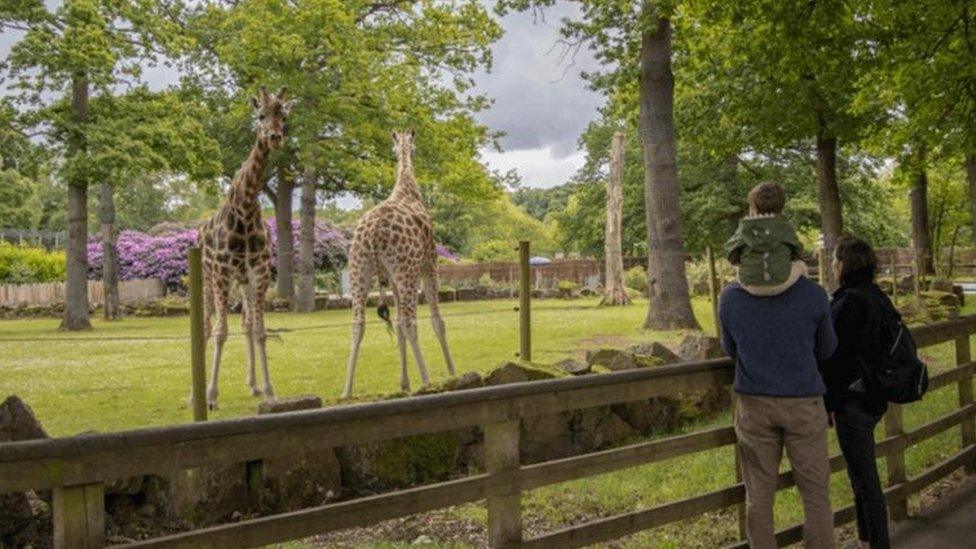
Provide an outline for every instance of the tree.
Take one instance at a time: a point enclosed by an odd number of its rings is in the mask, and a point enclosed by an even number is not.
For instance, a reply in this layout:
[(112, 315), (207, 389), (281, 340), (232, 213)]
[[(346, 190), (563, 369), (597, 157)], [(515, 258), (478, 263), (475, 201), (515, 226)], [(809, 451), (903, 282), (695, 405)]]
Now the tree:
[(605, 273), (604, 296), (600, 304), (607, 305), (626, 305), (630, 303), (623, 280), (623, 265), (621, 244), (622, 216), (622, 183), (624, 164), (624, 144), (625, 134), (619, 131), (614, 133), (611, 150), (609, 173), (607, 180), (607, 187), (605, 243)]
[[(59, 148), (63, 160), (60, 174), (67, 183), (68, 196), (67, 207), (68, 228), (65, 312), (61, 328), (68, 330), (90, 329), (87, 289), (87, 258), (88, 186), (91, 179), (88, 146), (89, 115), (91, 94), (111, 95), (114, 87), (125, 79), (139, 77), (141, 70), (140, 62), (156, 59), (165, 50), (173, 51), (184, 44), (179, 35), (180, 3), (143, 0), (129, 2), (73, 0), (49, 9), (41, 0), (26, 0), (0, 9), (0, 29), (21, 31), (25, 34), (12, 48), (4, 68), (5, 77), (20, 94), (18, 98), (23, 108), (34, 109), (36, 127), (43, 128), (46, 123), (61, 130), (45, 137)], [(57, 98), (52, 105), (48, 99)]]
[(686, 81), (702, 85), (698, 105), (704, 112), (695, 118), (703, 124), (717, 120), (723, 132), (734, 139), (724, 146), (734, 154), (747, 151), (771, 154), (786, 149), (814, 151), (821, 227), (827, 255), (831, 253), (843, 227), (839, 166), (842, 161), (838, 153), (845, 144), (854, 144), (878, 112), (868, 109), (856, 112), (852, 108), (859, 80), (865, 73), (869, 60), (859, 48), (861, 36), (856, 5), (838, 0), (815, 2), (770, 2), (763, 0), (728, 2), (717, 0), (690, 0), (686, 5), (684, 27), (687, 33), (682, 45), (687, 62), (682, 75)]
[[(288, 86), (297, 103), (289, 122), (289, 146), (294, 155), (282, 154), (276, 162), (286, 159), (286, 174), (300, 174), (298, 185), (302, 190), (302, 225), (313, 226), (316, 195), (349, 192), (373, 198), (385, 195), (393, 182), (393, 163), (390, 154), (390, 131), (398, 127), (412, 127), (418, 134), (416, 161), (419, 181), (474, 199), (486, 200), (497, 195), (497, 189), (477, 159), (478, 150), (493, 137), (470, 116), (488, 104), (483, 97), (467, 93), (472, 86), (471, 71), (490, 62), (489, 44), (499, 36), (499, 29), (478, 2), (471, 0), (448, 3), (426, 0), (400, 2), (307, 0), (290, 4), (246, 1), (224, 6), (206, 5), (195, 17), (191, 29), (205, 47), (197, 61), (197, 78), (206, 89), (233, 89), (236, 96), (260, 83)], [(300, 254), (298, 308), (310, 308), (314, 290), (314, 271), (307, 254)], [(284, 178), (276, 182), (276, 205), (290, 204), (291, 187)], [(288, 214), (276, 208), (279, 225)]]

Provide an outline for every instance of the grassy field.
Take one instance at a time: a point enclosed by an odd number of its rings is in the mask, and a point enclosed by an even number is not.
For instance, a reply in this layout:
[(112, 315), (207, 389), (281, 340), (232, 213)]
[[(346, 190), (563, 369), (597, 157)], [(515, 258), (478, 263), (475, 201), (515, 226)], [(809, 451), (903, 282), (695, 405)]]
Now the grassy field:
[[(0, 321), (0, 395), (16, 394), (31, 405), (51, 435), (63, 436), (91, 430), (106, 431), (191, 421), (191, 410), (186, 406), (190, 389), (188, 317), (167, 318), (132, 318), (109, 323), (96, 319), (94, 331), (79, 333), (58, 333), (56, 319)], [(336, 401), (344, 383), (349, 344), (350, 311), (326, 311), (309, 314), (269, 313), (265, 322), (280, 339), (267, 342), (272, 379), (278, 396), (317, 394), (327, 401)], [(552, 363), (569, 356), (581, 356), (586, 348), (654, 339), (672, 343), (680, 340), (681, 333), (651, 333), (640, 329), (646, 310), (646, 303), (623, 308), (600, 308), (596, 299), (538, 301), (533, 306), (533, 357), (537, 363)], [(514, 301), (447, 303), (442, 306), (449, 340), (458, 370), (487, 372), (502, 362), (513, 359), (518, 348), (517, 315)], [(395, 340), (378, 320), (368, 322), (356, 378), (356, 397), (366, 400), (399, 391), (399, 369)], [(227, 342), (220, 377), (220, 405), (213, 418), (237, 417), (254, 413), (258, 402), (245, 387), (245, 352), (237, 315), (230, 319), (231, 335)], [(424, 309), (420, 309), (420, 332), (429, 372), (435, 382), (448, 376)], [(696, 299), (695, 308), (706, 330), (713, 327), (708, 300)], [(419, 388), (419, 376), (411, 358), (410, 375), (413, 390)]]
[[(189, 355), (186, 318), (130, 319), (115, 323), (96, 322), (96, 330), (76, 335), (56, 332), (57, 320), (0, 321), (0, 395), (18, 394), (32, 406), (50, 433), (61, 436), (91, 430), (103, 431), (188, 421)], [(523, 499), (525, 523), (535, 532), (651, 506), (723, 487), (734, 482), (732, 447), (727, 447), (674, 460), (529, 491)], [(269, 342), (270, 365), (279, 396), (314, 393), (334, 402), (342, 388), (348, 344), (348, 311), (329, 311), (305, 315), (270, 314), (267, 323), (283, 340)], [(669, 343), (680, 341), (680, 332), (650, 333), (639, 329), (646, 311), (644, 302), (625, 308), (599, 308), (594, 299), (536, 302), (533, 310), (535, 359), (548, 364), (569, 356), (580, 356), (585, 349), (653, 339)], [(460, 371), (487, 371), (512, 358), (517, 347), (517, 318), (511, 301), (449, 303), (443, 307), (449, 338)], [(715, 547), (733, 539), (737, 531), (734, 510), (726, 510), (639, 534), (612, 544), (616, 547)], [(380, 323), (369, 323), (357, 380), (357, 394), (364, 399), (399, 390), (395, 343)], [(252, 414), (257, 402), (245, 389), (243, 339), (232, 329), (221, 379), (221, 407), (212, 417), (223, 418)], [(960, 449), (959, 431), (955, 428), (908, 451), (909, 474), (914, 474)], [(958, 399), (955, 385), (933, 393), (906, 408), (905, 427), (911, 429), (953, 409)], [(776, 522), (782, 527), (797, 522), (803, 514), (795, 489), (779, 493)], [(438, 517), (444, 523), (485, 525), (484, 505), (466, 505), (450, 509)], [(421, 333), (433, 380), (446, 378), (446, 372), (427, 322), (422, 323)], [(935, 370), (952, 366), (952, 347), (948, 344), (924, 350), (924, 355)], [(845, 474), (833, 475), (832, 497), (837, 506), (849, 504), (852, 498)], [(705, 330), (713, 327), (708, 301), (696, 298), (693, 306)], [(375, 547), (401, 547), (412, 541), (393, 535), (366, 544)], [(683, 428), (687, 430), (730, 423), (728, 413)], [(449, 534), (434, 535), (435, 546), (456, 547)], [(311, 540), (286, 546), (323, 545), (320, 541)], [(832, 453), (838, 449), (831, 433)], [(416, 369), (410, 370), (416, 388)]]

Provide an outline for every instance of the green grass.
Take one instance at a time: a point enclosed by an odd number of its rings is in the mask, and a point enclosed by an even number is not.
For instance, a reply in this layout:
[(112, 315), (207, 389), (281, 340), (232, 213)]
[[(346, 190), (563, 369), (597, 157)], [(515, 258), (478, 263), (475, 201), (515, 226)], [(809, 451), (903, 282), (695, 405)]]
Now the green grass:
[[(97, 322), (95, 331), (77, 334), (57, 333), (57, 320), (0, 321), (0, 394), (18, 394), (32, 406), (50, 433), (59, 436), (91, 430), (105, 431), (189, 421), (189, 355), (186, 318), (130, 319), (114, 323)], [(658, 463), (525, 492), (523, 506), (526, 524), (540, 525), (545, 530), (647, 507), (725, 487), (734, 482), (732, 446)], [(282, 342), (269, 341), (270, 368), (279, 396), (314, 393), (334, 402), (341, 390), (348, 350), (348, 311), (329, 311), (310, 314), (268, 314), (267, 325), (282, 336)], [(535, 362), (552, 363), (568, 356), (580, 356), (585, 349), (653, 339), (675, 344), (682, 333), (651, 333), (640, 329), (647, 303), (621, 308), (599, 308), (595, 299), (535, 302), (533, 309)], [(459, 370), (485, 372), (513, 357), (518, 346), (517, 319), (512, 300), (445, 304), (443, 308), (450, 342)], [(713, 547), (732, 540), (737, 531), (735, 510), (729, 509), (641, 533), (616, 543), (614, 547)], [(380, 323), (369, 323), (357, 376), (357, 394), (364, 399), (397, 392), (399, 375), (394, 341)], [(221, 407), (212, 417), (225, 418), (252, 414), (257, 402), (245, 389), (243, 341), (234, 318), (221, 379)], [(960, 450), (960, 435), (957, 427), (906, 452), (910, 476)], [(954, 409), (958, 397), (955, 385), (930, 393), (923, 401), (905, 407), (905, 429), (912, 429)], [(782, 527), (801, 521), (802, 509), (795, 489), (780, 492), (777, 502), (777, 526)], [(422, 344), (435, 382), (447, 376), (428, 322), (421, 321)], [(934, 371), (951, 367), (954, 355), (950, 343), (922, 350)], [(832, 476), (832, 497), (836, 508), (849, 504), (852, 496), (844, 472)], [(453, 516), (485, 522), (486, 514), (482, 504), (455, 507)], [(708, 301), (695, 298), (695, 310), (706, 331), (713, 327)], [(683, 428), (687, 431), (730, 423), (728, 413)], [(404, 543), (376, 540), (375, 547), (400, 547)], [(412, 383), (418, 387), (416, 367), (410, 365)], [(446, 538), (435, 546), (454, 546)], [(287, 547), (307, 546), (307, 542), (295, 542)], [(832, 454), (838, 450), (831, 434)]]
[[(132, 318), (110, 323), (95, 319), (95, 330), (82, 333), (58, 333), (56, 319), (0, 321), (0, 395), (17, 394), (33, 408), (49, 433), (58, 437), (86, 431), (108, 431), (191, 421), (191, 411), (187, 404), (190, 389), (189, 322), (187, 317), (168, 318)], [(310, 314), (268, 313), (266, 323), (281, 339), (267, 342), (271, 375), (278, 396), (317, 394), (327, 401), (336, 401), (344, 383), (349, 345), (349, 311), (324, 311)], [(651, 333), (640, 329), (646, 310), (645, 303), (623, 308), (600, 308), (595, 298), (568, 301), (550, 300), (533, 303), (533, 360), (544, 365), (569, 356), (581, 356), (585, 349), (603, 345), (613, 346), (653, 338), (672, 343), (680, 339), (681, 333)], [(514, 301), (447, 303), (442, 306), (450, 344), (458, 370), (486, 372), (514, 357), (518, 347), (517, 315)], [(364, 400), (399, 391), (399, 368), (395, 340), (380, 322), (368, 322), (356, 375), (356, 396)], [(258, 402), (246, 389), (244, 341), (236, 314), (229, 319), (231, 335), (227, 342), (220, 377), (219, 409), (210, 416), (217, 419), (253, 414)], [(426, 308), (420, 309), (421, 342), (433, 382), (447, 378), (447, 371), (427, 318)], [(695, 299), (695, 308), (706, 329), (713, 325), (707, 300)], [(413, 389), (419, 389), (419, 376), (411, 357), (409, 370)]]

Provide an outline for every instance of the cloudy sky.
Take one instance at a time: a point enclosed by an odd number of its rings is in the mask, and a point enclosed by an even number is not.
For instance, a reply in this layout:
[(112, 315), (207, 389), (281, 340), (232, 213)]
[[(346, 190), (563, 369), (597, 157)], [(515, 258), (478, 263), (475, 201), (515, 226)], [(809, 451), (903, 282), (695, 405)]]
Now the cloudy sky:
[[(478, 116), (479, 120), (491, 128), (506, 133), (502, 140), (503, 152), (483, 151), (483, 157), (489, 166), (502, 172), (516, 168), (526, 186), (548, 187), (565, 182), (583, 164), (583, 155), (577, 151), (577, 139), (587, 123), (596, 117), (596, 109), (603, 102), (598, 95), (587, 89), (586, 84), (579, 76), (580, 71), (595, 68), (595, 62), (586, 50), (578, 52), (572, 65), (561, 57), (562, 52), (557, 43), (560, 18), (573, 16), (578, 12), (576, 6), (560, 3), (545, 11), (542, 17), (526, 13), (514, 13), (499, 20), (506, 33), (493, 47), (494, 63), (491, 73), (481, 72), (476, 76), (477, 92), (487, 94), (494, 102), (492, 107)], [(146, 77), (152, 87), (163, 87), (176, 81), (175, 75), (160, 69), (147, 71)], [(10, 47), (20, 37), (15, 33), (5, 32), (0, 35), (0, 57), (5, 57)]]

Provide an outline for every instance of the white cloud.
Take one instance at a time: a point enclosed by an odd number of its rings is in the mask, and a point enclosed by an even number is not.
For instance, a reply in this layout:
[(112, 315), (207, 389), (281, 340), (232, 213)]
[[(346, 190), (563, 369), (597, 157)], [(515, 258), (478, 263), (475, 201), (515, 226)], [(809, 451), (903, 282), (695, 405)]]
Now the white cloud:
[(581, 168), (585, 161), (585, 154), (581, 151), (577, 151), (567, 156), (554, 154), (553, 146), (539, 148), (514, 150), (499, 153), (494, 151), (482, 151), (482, 158), (489, 167), (503, 173), (515, 168), (521, 177), (524, 185), (530, 187), (546, 188), (565, 183)]

